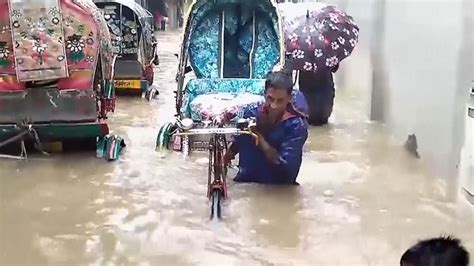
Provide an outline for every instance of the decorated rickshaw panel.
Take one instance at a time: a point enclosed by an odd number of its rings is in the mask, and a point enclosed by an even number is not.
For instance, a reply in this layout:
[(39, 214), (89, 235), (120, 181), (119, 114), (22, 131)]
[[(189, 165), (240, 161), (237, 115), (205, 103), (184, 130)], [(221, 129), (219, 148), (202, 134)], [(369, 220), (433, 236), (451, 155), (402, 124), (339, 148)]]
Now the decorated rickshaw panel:
[[(98, 59), (100, 49), (103, 59), (104, 77), (111, 78), (111, 64), (113, 56), (110, 49), (110, 42), (108, 29), (97, 7), (87, 1), (79, 0), (62, 0), (59, 4), (50, 0), (34, 5), (30, 1), (0, 0), (0, 73), (17, 76), (17, 80), (21, 82), (33, 80), (87, 78), (89, 83), (92, 79)], [(78, 71), (77, 75), (71, 74)], [(91, 88), (92, 84), (87, 85)]]
[(14, 44), (13, 48), (17, 78), (20, 81), (27, 81), (64, 78), (68, 76), (67, 65), (64, 46), (64, 36), (60, 11), (59, 0), (30, 1), (20, 0), (9, 0), (9, 14), (12, 37)]
[(15, 75), (16, 71), (15, 72), (14, 59), (15, 59), (13, 51), (13, 45), (11, 32), (10, 28), (9, 9), (8, 0), (0, 0), (0, 73), (5, 74)]

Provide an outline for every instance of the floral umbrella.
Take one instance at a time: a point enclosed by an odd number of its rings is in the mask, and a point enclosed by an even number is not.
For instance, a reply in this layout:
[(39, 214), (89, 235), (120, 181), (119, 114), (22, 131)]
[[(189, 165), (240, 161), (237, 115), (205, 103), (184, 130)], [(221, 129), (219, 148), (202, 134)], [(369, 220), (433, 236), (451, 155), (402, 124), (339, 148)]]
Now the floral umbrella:
[[(314, 71), (325, 68), (330, 69), (337, 66), (340, 62), (351, 54), (358, 41), (359, 29), (351, 17), (334, 6), (327, 6), (315, 5), (313, 9), (297, 7), (298, 3), (292, 8), (288, 9), (288, 5), (280, 7), (283, 15), (286, 51), (293, 60), (292, 64), (294, 69), (306, 71)], [(300, 16), (295, 15), (296, 8), (300, 12)]]

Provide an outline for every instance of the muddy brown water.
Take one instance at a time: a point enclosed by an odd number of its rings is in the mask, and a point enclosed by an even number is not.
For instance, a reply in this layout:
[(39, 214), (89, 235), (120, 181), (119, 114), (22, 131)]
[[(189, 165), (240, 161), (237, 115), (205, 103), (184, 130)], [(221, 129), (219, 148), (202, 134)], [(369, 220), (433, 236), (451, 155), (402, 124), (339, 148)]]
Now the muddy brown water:
[(186, 160), (177, 154), (159, 154), (154, 151), (155, 139), (160, 125), (166, 121), (172, 121), (175, 110), (173, 94), (177, 60), (173, 54), (178, 51), (180, 36), (175, 32), (166, 32), (159, 35), (161, 67), (156, 70), (156, 81), (161, 93), (157, 101), (149, 102), (139, 98), (123, 97), (118, 100), (116, 113), (111, 116), (111, 128), (126, 139), (127, 146), (119, 161), (110, 163), (94, 158), (94, 153), (75, 153), (48, 157), (36, 156), (27, 162), (0, 159), (0, 265), (332, 265), (397, 265), (402, 252), (418, 239), (445, 234), (454, 234), (462, 239), (470, 252), (474, 254), (474, 210), (461, 198), (455, 202), (445, 200), (436, 180), (426, 174), (426, 166), (406, 154), (399, 143), (390, 138), (383, 126), (367, 121), (356, 97), (347, 92), (338, 94), (335, 110), (329, 127), (311, 128), (299, 181), (300, 187), (275, 187), (250, 184), (230, 184), (230, 200), (223, 206), (224, 220), (220, 222), (209, 222), (210, 205), (206, 198), (206, 154), (195, 154)]

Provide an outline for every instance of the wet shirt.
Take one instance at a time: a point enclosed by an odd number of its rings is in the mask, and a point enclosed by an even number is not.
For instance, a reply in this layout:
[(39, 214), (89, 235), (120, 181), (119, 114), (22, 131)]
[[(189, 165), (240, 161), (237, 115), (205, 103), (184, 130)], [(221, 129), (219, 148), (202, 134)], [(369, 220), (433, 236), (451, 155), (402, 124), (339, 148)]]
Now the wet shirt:
[[(232, 149), (239, 153), (239, 172), (233, 181), (240, 182), (252, 182), (268, 184), (296, 184), (296, 179), (299, 172), (302, 161), (303, 146), (307, 139), (308, 135), (308, 126), (306, 116), (307, 105), (305, 99), (300, 92), (294, 93), (293, 102), (289, 107), (282, 120), (264, 135), (265, 139), (273, 148), (277, 149), (279, 156), (278, 163), (270, 162), (265, 156), (262, 150), (256, 146), (254, 139), (247, 135), (242, 135), (236, 136)], [(246, 110), (244, 117), (258, 117), (262, 111), (262, 105)]]

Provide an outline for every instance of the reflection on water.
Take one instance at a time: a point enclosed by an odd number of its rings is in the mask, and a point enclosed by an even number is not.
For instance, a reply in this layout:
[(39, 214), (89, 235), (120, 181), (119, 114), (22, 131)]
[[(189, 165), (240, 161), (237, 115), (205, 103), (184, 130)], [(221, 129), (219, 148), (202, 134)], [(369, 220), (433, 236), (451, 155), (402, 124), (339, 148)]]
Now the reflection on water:
[(174, 55), (179, 37), (172, 32), (160, 35), (161, 69), (157, 71), (156, 80), (161, 92), (158, 100), (150, 103), (138, 98), (119, 98), (118, 110), (111, 119), (111, 128), (126, 138), (127, 146), (119, 162), (111, 163), (96, 159), (92, 153), (35, 158), (25, 163), (8, 160), (0, 160), (0, 265), (7, 265), (244, 265), (270, 265), (276, 263), (303, 265), (397, 265), (401, 253), (417, 239), (449, 232), (461, 237), (470, 251), (474, 253), (473, 211), (463, 203), (444, 202), (432, 180), (424, 174), (422, 163), (407, 156), (398, 143), (391, 140), (383, 127), (366, 121), (356, 99), (348, 94), (338, 94), (335, 114), (329, 126), (311, 129), (309, 142), (305, 148), (305, 158), (299, 179), (300, 187), (277, 187), (246, 184), (230, 184), (230, 200), (224, 204), (224, 221), (215, 223), (208, 220), (210, 208), (206, 198), (206, 161), (202, 153), (185, 160), (178, 154), (160, 155), (154, 151), (155, 138), (160, 124), (173, 118), (175, 108), (173, 99), (174, 79), (177, 61)]

